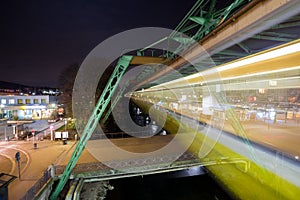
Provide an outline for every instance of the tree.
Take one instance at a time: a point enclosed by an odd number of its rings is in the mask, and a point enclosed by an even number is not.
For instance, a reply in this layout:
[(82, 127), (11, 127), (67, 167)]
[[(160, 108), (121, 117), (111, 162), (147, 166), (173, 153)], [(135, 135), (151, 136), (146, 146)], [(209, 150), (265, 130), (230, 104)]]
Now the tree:
[[(64, 69), (61, 73), (59, 77), (59, 88), (62, 93), (59, 97), (59, 102), (64, 105), (63, 106), (65, 111), (65, 116), (68, 117), (72, 117), (73, 119), (72, 104), (72, 97), (73, 87), (76, 77), (78, 71), (80, 66), (77, 64), (73, 64), (68, 67)], [(97, 102), (109, 79), (114, 69), (114, 65), (110, 65), (104, 72), (98, 83), (96, 90), (95, 97), (95, 102)], [(102, 128), (103, 128), (105, 132), (118, 132), (119, 130), (112, 116), (111, 115), (105, 124), (104, 124)], [(107, 109), (106, 110), (102, 117), (106, 115)]]
[(68, 67), (64, 69), (61, 73), (59, 77), (59, 88), (62, 93), (59, 98), (59, 102), (64, 105), (63, 106), (65, 111), (65, 116), (68, 117), (73, 117), (72, 110), (72, 95), (73, 87), (75, 80), (76, 76), (80, 66), (77, 64), (73, 64)]

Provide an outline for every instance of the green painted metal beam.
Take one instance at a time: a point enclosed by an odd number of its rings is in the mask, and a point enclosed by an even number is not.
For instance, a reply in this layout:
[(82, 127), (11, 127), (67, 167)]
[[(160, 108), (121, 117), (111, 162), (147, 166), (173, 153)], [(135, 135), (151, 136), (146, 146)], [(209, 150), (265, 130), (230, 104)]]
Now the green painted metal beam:
[(104, 125), (110, 115), (118, 102), (123, 95), (125, 90), (129, 84), (127, 81), (126, 83), (119, 91), (111, 104), (111, 105), (106, 113), (104, 117), (101, 121), (101, 124)]
[(198, 26), (200, 24), (194, 23), (182, 29), (181, 32), (184, 33), (191, 30), (192, 29)]
[(248, 0), (236, 0), (229, 6), (228, 6), (224, 12), (223, 16), (222, 17), (223, 19), (221, 20), (227, 19), (228, 17), (232, 12), (232, 10), (236, 9), (238, 7), (243, 3), (246, 1), (250, 1)]
[[(169, 57), (174, 58), (176, 54), (188, 48), (192, 43), (191, 41), (198, 41), (211, 32), (217, 26), (222, 22), (226, 20), (233, 12), (236, 9), (242, 5), (250, 0), (236, 0), (228, 6), (224, 8), (217, 10), (216, 7), (217, 0), (212, 0), (208, 1), (204, 0), (198, 0), (184, 18), (178, 25), (168, 38), (180, 42), (176, 50), (172, 52), (167, 52), (163, 53), (162, 57)], [(187, 35), (192, 38), (192, 40), (188, 40), (179, 33), (183, 33)], [(143, 55), (143, 51), (150, 47), (146, 47), (138, 52), (138, 55)], [(165, 40), (164, 38), (149, 46), (152, 46)]]
[(172, 39), (180, 43), (185, 44), (189, 44), (194, 41), (190, 38), (182, 37), (175, 37), (173, 38)]
[[(222, 22), (226, 20), (232, 13), (236, 9), (243, 4), (250, 0), (236, 0), (228, 6), (222, 9), (216, 10), (216, 0), (212, 0), (208, 1), (198, 0), (191, 10), (188, 13), (176, 28), (174, 32), (168, 37), (181, 43), (173, 53), (167, 52), (168, 57), (173, 57), (177, 54), (190, 46), (191, 42), (186, 39), (181, 37), (178, 33), (184, 33), (192, 38), (192, 40), (197, 41), (201, 40), (205, 36), (211, 32), (217, 26)], [(196, 28), (196, 33), (195, 31)]]
[(284, 23), (273, 26), (272, 29), (276, 29), (287, 28), (300, 26), (300, 22), (291, 22), (287, 23)]
[(252, 50), (242, 43), (241, 42), (236, 44), (242, 49), (248, 54), (249, 54), (253, 51)]
[(269, 36), (261, 35), (255, 35), (251, 37), (251, 38), (263, 40), (268, 40), (282, 42), (289, 42), (293, 40), (293, 39), (278, 37)]
[(229, 17), (233, 10), (242, 5), (246, 0), (235, 0), (233, 3), (223, 10), (218, 12), (219, 11), (215, 11), (215, 7), (216, 1), (214, 0), (212, 0), (209, 8), (208, 13), (201, 17), (207, 18), (206, 19), (206, 23), (202, 26), (199, 29), (192, 38), (196, 40), (196, 41), (200, 40), (202, 38), (213, 30), (219, 23), (224, 21)]
[(138, 51), (138, 55), (139, 55), (139, 51), (140, 52), (146, 51), (145, 50), (155, 46), (155, 45), (160, 43), (168, 39), (168, 37), (165, 37), (153, 43), (142, 49)]
[(211, 0), (211, 3), (208, 11), (208, 15), (211, 16), (213, 13), (215, 9), (216, 4), (216, 0)]
[(186, 24), (189, 20), (189, 18), (193, 15), (194, 15), (195, 12), (199, 10), (200, 6), (207, 0), (198, 0), (191, 9), (186, 15), (183, 19), (177, 26), (174, 30), (174, 31), (169, 37), (171, 38), (175, 36), (176, 34), (176, 32), (181, 32), (181, 30)]
[(194, 22), (198, 24), (203, 25), (205, 24), (207, 19), (202, 17), (196, 16), (191, 16), (189, 19)]
[(299, 37), (299, 34), (284, 33), (276, 32), (265, 31), (260, 34), (262, 35), (273, 36), (285, 38), (291, 38), (295, 39)]
[(249, 54), (237, 52), (230, 50), (224, 50), (219, 52), (216, 54), (221, 55), (227, 55), (241, 57), (247, 56)]
[(98, 124), (100, 119), (110, 100), (122, 77), (130, 63), (132, 56), (122, 56), (119, 60), (112, 75), (103, 91), (93, 112), (81, 135), (79, 142), (78, 142), (70, 160), (69, 161), (64, 172), (61, 177), (57, 186), (52, 194), (51, 199), (53, 200), (57, 199), (58, 195), (63, 189), (65, 185), (68, 180), (70, 175), (78, 160), (84, 149), (86, 144), (90, 138), (95, 129)]

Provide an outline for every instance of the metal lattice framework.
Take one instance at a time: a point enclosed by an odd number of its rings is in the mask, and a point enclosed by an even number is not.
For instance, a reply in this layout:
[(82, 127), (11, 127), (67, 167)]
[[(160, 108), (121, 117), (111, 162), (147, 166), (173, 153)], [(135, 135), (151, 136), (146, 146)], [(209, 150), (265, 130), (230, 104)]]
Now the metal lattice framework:
[[(209, 34), (218, 26), (228, 19), (230, 16), (244, 5), (245, 5), (252, 0), (237, 0), (219, 3), (222, 1), (212, 0), (208, 1), (204, 0), (198, 0), (182, 21), (178, 25), (173, 33), (168, 37), (164, 38), (145, 48), (137, 52), (138, 55), (144, 55), (144, 51), (153, 47), (158, 43), (168, 41), (172, 41), (177, 43), (177, 49), (173, 52), (164, 52), (161, 57), (175, 58), (177, 54), (189, 48), (193, 41), (199, 41)], [(90, 118), (81, 135), (82, 135), (62, 176), (50, 199), (56, 199), (64, 187), (84, 148), (99, 122), (118, 84), (130, 63), (132, 56), (122, 56), (119, 60), (114, 71), (97, 104)], [(277, 25), (268, 30), (253, 36), (251, 39), (267, 40), (275, 42), (286, 42), (291, 40), (296, 37), (299, 37), (299, 33), (286, 33), (280, 30), (287, 28), (300, 26), (300, 17), (299, 16), (287, 22)], [(217, 64), (253, 53), (256, 51), (249, 47), (246, 42), (236, 44), (242, 51), (233, 51), (236, 49), (227, 49), (220, 52), (213, 57), (213, 58)], [(240, 127), (233, 116), (232, 124), (234, 128), (239, 130), (242, 135), (244, 131)], [(150, 66), (144, 74), (143, 78), (157, 72)], [(111, 107), (112, 110), (118, 99), (117, 97)], [(117, 96), (121, 96), (125, 88), (123, 88)], [(186, 38), (182, 35), (188, 35), (191, 39)], [(188, 70), (186, 74), (193, 73), (187, 68)], [(229, 109), (229, 115), (233, 114)], [(218, 99), (222, 102), (224, 100)]]
[[(198, 0), (184, 18), (178, 25), (170, 35), (159, 40), (136, 52), (138, 56), (147, 54), (147, 51), (150, 51), (152, 55), (156, 44), (162, 43), (166, 43), (172, 51), (164, 51), (161, 55), (157, 53), (157, 56), (168, 58), (168, 60), (174, 59), (180, 54), (184, 51), (190, 48), (194, 43), (202, 40), (206, 36), (212, 32), (215, 28), (224, 22), (228, 19), (235, 13), (244, 6), (252, 0), (242, 0), (222, 1), (212, 0), (208, 1), (204, 0)], [(197, 65), (197, 70), (194, 65), (194, 67), (188, 67), (190, 66), (182, 67), (179, 71), (179, 73), (184, 76), (204, 70), (211, 67), (211, 61), (205, 64), (206, 60), (202, 60), (201, 64)], [(147, 87), (172, 80), (177, 78), (178, 73), (171, 73), (166, 76), (156, 80), (157, 83), (148, 83), (143, 87)], [(143, 75), (144, 79), (154, 74), (158, 71), (163, 70), (158, 65), (155, 69), (153, 66), (148, 69), (144, 69)], [(228, 56), (228, 52), (224, 56), (227, 60)], [(237, 52), (233, 54), (236, 56)]]
[[(173, 32), (169, 37), (171, 39), (180, 43), (176, 51), (168, 54), (174, 57), (176, 53), (186, 49), (195, 41), (199, 41), (207, 35), (213, 30), (220, 24), (226, 20), (230, 15), (244, 4), (249, 2), (249, 0), (236, 0), (231, 3), (227, 4), (218, 5), (216, 0), (207, 1), (205, 0), (198, 0), (192, 8), (178, 25)], [(187, 35), (189, 38), (184, 37), (183, 34)]]
[(112, 112), (114, 108), (120, 99), (123, 95), (126, 88), (129, 84), (127, 81), (124, 86), (120, 89), (116, 96), (116, 98), (114, 98), (111, 104), (111, 105), (106, 113), (104, 117), (101, 121), (101, 125), (104, 125), (107, 120)]
[(122, 56), (119, 60), (112, 75), (107, 84), (100, 97), (92, 114), (81, 135), (81, 137), (68, 163), (64, 172), (61, 177), (57, 186), (50, 199), (56, 199), (68, 180), (70, 175), (85, 147), (87, 143), (99, 122), (99, 121), (105, 110), (110, 100), (122, 77), (130, 63), (132, 56)]

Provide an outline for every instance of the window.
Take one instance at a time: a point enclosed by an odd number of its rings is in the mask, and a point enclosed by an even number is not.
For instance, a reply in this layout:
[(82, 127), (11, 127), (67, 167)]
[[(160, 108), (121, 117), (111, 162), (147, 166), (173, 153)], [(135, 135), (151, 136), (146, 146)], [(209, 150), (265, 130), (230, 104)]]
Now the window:
[(6, 104), (7, 103), (6, 99), (1, 99), (1, 104)]
[(17, 102), (19, 104), (23, 104), (23, 99), (18, 99)]
[(39, 100), (38, 99), (34, 99), (34, 104), (39, 104)]
[(11, 104), (15, 104), (15, 99), (9, 99), (8, 103)]
[(46, 104), (46, 99), (41, 99), (41, 104)]
[(31, 99), (26, 99), (26, 104), (31, 104)]

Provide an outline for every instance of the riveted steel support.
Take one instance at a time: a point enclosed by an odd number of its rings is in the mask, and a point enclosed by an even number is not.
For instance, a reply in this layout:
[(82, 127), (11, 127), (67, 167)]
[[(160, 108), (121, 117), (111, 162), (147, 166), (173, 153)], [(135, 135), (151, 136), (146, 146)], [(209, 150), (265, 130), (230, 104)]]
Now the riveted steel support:
[(99, 122), (99, 120), (103, 114), (105, 109), (107, 106), (114, 92), (118, 85), (118, 84), (130, 63), (132, 56), (122, 56), (119, 60), (111, 77), (102, 93), (94, 110), (89, 120), (84, 129), (80, 139), (76, 146), (71, 158), (68, 163), (64, 172), (61, 177), (57, 186), (52, 194), (51, 198), (52, 200), (57, 199), (58, 195), (63, 189), (70, 175), (86, 145), (91, 136)]

